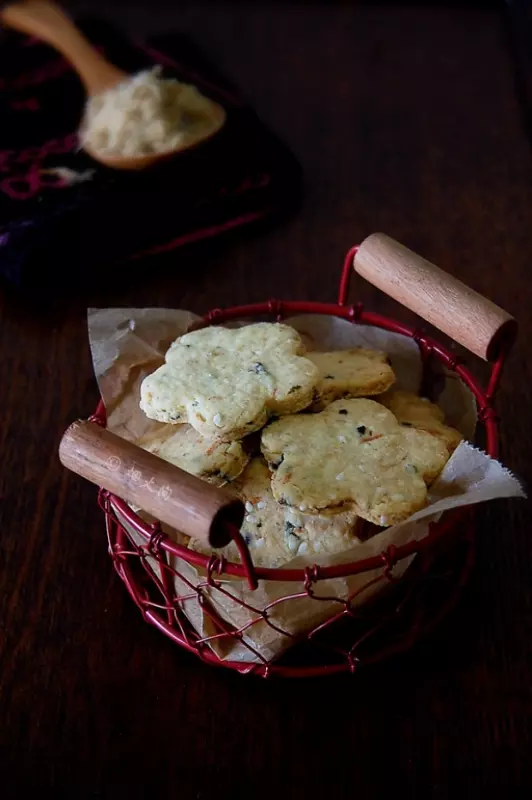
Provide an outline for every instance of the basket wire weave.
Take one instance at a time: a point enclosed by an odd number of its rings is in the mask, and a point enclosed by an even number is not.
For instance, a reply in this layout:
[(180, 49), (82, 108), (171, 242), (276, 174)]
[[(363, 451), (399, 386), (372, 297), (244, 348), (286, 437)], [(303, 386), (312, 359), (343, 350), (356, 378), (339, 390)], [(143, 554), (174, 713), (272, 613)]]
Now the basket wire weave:
[[(230, 531), (240, 553), (242, 563), (231, 563), (219, 555), (205, 556), (173, 541), (157, 523), (149, 524), (136, 514), (125, 501), (102, 489), (98, 499), (105, 516), (109, 550), (115, 569), (146, 620), (186, 650), (195, 653), (202, 661), (261, 676), (309, 677), (356, 670), (408, 648), (436, 624), (456, 602), (474, 561), (474, 533), (472, 509), (466, 507), (447, 512), (438, 523), (431, 523), (429, 536), (397, 547), (391, 546), (372, 558), (321, 568), (290, 569), (255, 567), (237, 528)], [(485, 430), (485, 452), (495, 458), (498, 453), (498, 425), (493, 404), (507, 350), (503, 347), (493, 363), (487, 386), (484, 390), (462, 361), (423, 332), (365, 310), (361, 303), (346, 305), (353, 262), (358, 247), (351, 248), (345, 256), (337, 304), (273, 301), (208, 312), (202, 320), (201, 326), (266, 315), (278, 321), (295, 314), (318, 314), (335, 316), (355, 323), (378, 327), (413, 338), (419, 347), (423, 368), (423, 385), (429, 380), (433, 358), (458, 375), (474, 395), (478, 406), (478, 420)], [(282, 629), (271, 617), (275, 606), (303, 598), (313, 603), (334, 600), (339, 609), (301, 637)], [(223, 574), (244, 579), (252, 590), (263, 580), (293, 583), (293, 592), (261, 607), (245, 603), (227, 588), (228, 584), (220, 579)], [(272, 662), (255, 649), (245, 636), (251, 626), (266, 623), (291, 645), (287, 654)], [(346, 599), (318, 596), (320, 581), (367, 573), (372, 575)], [(243, 606), (252, 617), (242, 627), (232, 627), (217, 612), (209, 598), (215, 593), (223, 594), (225, 602)], [(227, 642), (232, 638), (245, 647), (253, 661), (222, 660), (210, 645), (216, 641)], [(186, 613), (187, 603), (196, 602), (209, 620), (212, 633), (202, 636), (192, 627)], [(205, 578), (193, 584), (179, 567), (184, 562), (202, 568)], [(394, 577), (394, 569), (402, 560), (414, 557), (401, 578)], [(105, 408), (101, 402), (91, 420), (105, 427)], [(363, 594), (386, 588), (375, 600), (360, 604)]]

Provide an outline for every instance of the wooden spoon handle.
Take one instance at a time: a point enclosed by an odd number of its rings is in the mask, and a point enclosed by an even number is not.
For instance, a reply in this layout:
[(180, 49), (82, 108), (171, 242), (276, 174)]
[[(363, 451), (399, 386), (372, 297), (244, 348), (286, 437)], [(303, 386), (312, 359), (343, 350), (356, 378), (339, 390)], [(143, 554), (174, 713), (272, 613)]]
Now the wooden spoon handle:
[(516, 321), (505, 311), (458, 280), (384, 234), (375, 233), (364, 240), (354, 258), (354, 270), (375, 286), (483, 359), (492, 360), (497, 356), (501, 346), (512, 342), (517, 329)]
[(0, 19), (6, 26), (35, 37), (57, 49), (75, 68), (84, 84), (88, 93), (92, 95), (102, 92), (124, 79), (125, 73), (112, 65), (94, 48), (59, 6), (46, 0), (28, 0), (5, 6), (0, 12)]
[(59, 449), (59, 457), (64, 466), (92, 482), (153, 515), (157, 519), (187, 535), (215, 547), (222, 547), (231, 540), (226, 523), (231, 523), (240, 529), (245, 511), (242, 502), (228, 491), (213, 486), (123, 439), (94, 423), (80, 420), (71, 425), (62, 438)]

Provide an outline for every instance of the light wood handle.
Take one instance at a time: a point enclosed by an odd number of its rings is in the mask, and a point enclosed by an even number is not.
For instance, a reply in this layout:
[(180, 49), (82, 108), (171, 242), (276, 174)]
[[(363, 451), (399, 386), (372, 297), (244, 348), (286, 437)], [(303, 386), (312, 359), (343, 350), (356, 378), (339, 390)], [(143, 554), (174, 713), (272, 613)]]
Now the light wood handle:
[(240, 528), (245, 512), (242, 501), (227, 491), (213, 486), (123, 439), (92, 422), (81, 420), (72, 424), (62, 438), (59, 449), (61, 463), (70, 470), (127, 501), (145, 510), (159, 520), (184, 533), (213, 547), (222, 547), (231, 540), (225, 523), (229, 522)]
[(384, 234), (377, 233), (370, 236), (363, 241), (354, 258), (354, 270), (376, 287), (411, 310), (481, 358), (488, 360), (495, 359), (502, 346), (512, 342), (517, 330), (517, 323), (508, 313), (455, 278)]
[(0, 19), (4, 25), (18, 31), (32, 36), (52, 46), (70, 61), (78, 73), (89, 94), (98, 94), (125, 78), (125, 73), (111, 64), (95, 49), (57, 4), (44, 0), (27, 0), (7, 5), (0, 12)]

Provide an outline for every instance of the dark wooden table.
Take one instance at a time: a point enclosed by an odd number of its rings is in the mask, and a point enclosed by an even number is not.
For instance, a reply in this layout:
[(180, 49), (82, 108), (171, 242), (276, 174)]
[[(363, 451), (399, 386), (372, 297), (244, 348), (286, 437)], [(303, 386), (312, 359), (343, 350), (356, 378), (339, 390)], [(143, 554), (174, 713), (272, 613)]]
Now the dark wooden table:
[[(265, 682), (205, 667), (145, 625), (111, 568), (94, 488), (62, 470), (55, 455), (59, 436), (74, 417), (91, 413), (97, 398), (87, 343), (84, 305), (173, 305), (198, 310), (274, 296), (333, 300), (341, 257), (347, 248), (375, 230), (384, 230), (514, 312), (522, 327), (500, 397), (505, 462), (527, 482), (530, 478), (532, 370), (527, 342), (532, 333), (530, 276), (532, 245), (532, 161), (514, 81), (502, 12), (496, 9), (356, 6), (350, 3), (231, 5), (181, 4), (180, 10), (165, 11), (162, 3), (137, 3), (128, 11), (128, 27), (144, 32), (174, 25), (194, 34), (298, 156), (306, 172), (306, 201), (302, 212), (288, 224), (268, 234), (179, 252), (166, 262), (147, 262), (144, 278), (117, 288), (96, 287), (79, 301), (65, 301), (54, 315), (36, 313), (20, 298), (0, 294), (2, 387), (0, 393), (0, 796), (18, 799), (26, 790), (45, 791), (58, 798), (125, 797), (227, 798), (244, 791), (251, 797), (315, 797), (326, 791), (335, 798), (448, 797), (502, 790), (509, 799), (529, 795), (532, 785), (532, 518), (526, 501), (496, 502), (478, 513), (478, 562), (458, 609), (427, 640), (407, 655), (356, 676), (313, 682)], [(367, 286), (358, 286), (358, 296), (376, 309), (409, 318)]]

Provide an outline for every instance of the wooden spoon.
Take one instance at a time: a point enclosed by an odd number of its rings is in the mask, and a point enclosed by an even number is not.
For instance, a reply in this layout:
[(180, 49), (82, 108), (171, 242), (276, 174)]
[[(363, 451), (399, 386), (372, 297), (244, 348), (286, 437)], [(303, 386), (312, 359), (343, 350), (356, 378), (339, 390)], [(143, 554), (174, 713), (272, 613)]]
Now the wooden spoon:
[[(89, 97), (94, 97), (112, 88), (130, 76), (111, 63), (95, 49), (63, 11), (55, 3), (44, 0), (29, 0), (5, 6), (0, 12), (0, 20), (6, 26), (32, 36), (52, 46), (68, 60), (79, 75)], [(91, 157), (108, 167), (133, 170), (144, 169), (159, 161), (164, 160), (199, 144), (199, 139), (194, 143), (161, 153), (137, 156), (112, 156), (94, 151), (88, 147), (83, 147)], [(215, 102), (208, 100), (212, 110), (213, 125), (202, 141), (214, 135), (224, 124), (226, 117), (224, 109)]]

